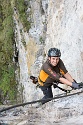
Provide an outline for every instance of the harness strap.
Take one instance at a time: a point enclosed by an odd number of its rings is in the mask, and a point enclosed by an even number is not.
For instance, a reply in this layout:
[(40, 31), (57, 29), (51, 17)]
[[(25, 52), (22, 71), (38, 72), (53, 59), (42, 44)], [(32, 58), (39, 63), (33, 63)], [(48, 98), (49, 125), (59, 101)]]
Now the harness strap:
[[(58, 88), (63, 91), (67, 93), (71, 91), (72, 90), (67, 90), (62, 88), (55, 84), (53, 84), (54, 86), (54, 88)], [(44, 83), (40, 78), (41, 77), (38, 77), (39, 81), (43, 84), (39, 84), (43, 86), (44, 86), (45, 81)]]
[(39, 85), (44, 86), (44, 85), (45, 81), (44, 83), (40, 78), (41, 77), (38, 77), (38, 81)]
[(63, 91), (67, 93), (71, 91), (72, 90), (67, 90), (62, 88), (55, 84), (53, 84), (56, 89), (56, 87)]

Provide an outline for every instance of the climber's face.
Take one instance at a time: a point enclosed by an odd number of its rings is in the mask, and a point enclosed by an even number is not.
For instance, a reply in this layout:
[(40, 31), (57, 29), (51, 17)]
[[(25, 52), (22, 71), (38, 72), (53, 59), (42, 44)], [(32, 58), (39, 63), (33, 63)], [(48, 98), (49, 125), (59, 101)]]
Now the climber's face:
[(50, 57), (48, 58), (50, 62), (50, 63), (52, 66), (56, 66), (57, 65), (59, 61), (59, 57)]

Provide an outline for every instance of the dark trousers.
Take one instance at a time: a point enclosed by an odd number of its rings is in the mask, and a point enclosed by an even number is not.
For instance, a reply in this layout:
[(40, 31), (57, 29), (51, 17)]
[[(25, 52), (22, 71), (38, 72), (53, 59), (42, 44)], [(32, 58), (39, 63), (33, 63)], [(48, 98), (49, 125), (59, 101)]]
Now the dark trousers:
[(41, 89), (44, 95), (44, 97), (42, 99), (42, 104), (44, 104), (49, 101), (51, 100), (49, 100), (47, 101), (43, 99), (52, 98), (53, 98), (53, 95), (51, 86), (40, 86), (39, 88)]

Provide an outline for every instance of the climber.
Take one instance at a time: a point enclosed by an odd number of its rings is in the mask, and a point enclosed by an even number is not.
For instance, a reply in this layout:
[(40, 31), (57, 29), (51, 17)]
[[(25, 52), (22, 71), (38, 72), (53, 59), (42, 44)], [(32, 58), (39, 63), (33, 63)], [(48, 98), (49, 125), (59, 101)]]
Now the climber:
[(74, 89), (80, 89), (80, 86), (79, 85), (72, 77), (68, 72), (63, 62), (60, 58), (61, 57), (61, 53), (59, 49), (55, 48), (50, 48), (48, 52), (48, 57), (46, 62), (42, 65), (39, 75), (38, 79), (39, 87), (43, 92), (44, 96), (42, 99), (43, 99), (42, 102), (42, 104), (46, 103), (48, 101), (44, 101), (44, 99), (51, 98), (53, 97), (52, 88), (53, 82), (54, 82), (58, 83), (57, 82), (68, 85), (69, 86), (73, 88)]

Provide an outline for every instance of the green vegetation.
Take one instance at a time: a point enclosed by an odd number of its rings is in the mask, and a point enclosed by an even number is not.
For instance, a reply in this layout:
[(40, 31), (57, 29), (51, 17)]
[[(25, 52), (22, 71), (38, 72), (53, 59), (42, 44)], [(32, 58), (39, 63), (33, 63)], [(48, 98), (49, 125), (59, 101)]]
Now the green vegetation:
[[(26, 9), (27, 11), (27, 6), (29, 2), (29, 0), (28, 0), (26, 4), (25, 4), (24, 0), (15, 0), (15, 5), (18, 10), (19, 14), (19, 19), (20, 17), (21, 23), (22, 23), (25, 30), (26, 31), (27, 30), (28, 32), (31, 26), (30, 22), (27, 20)], [(29, 17), (31, 13), (29, 13), (28, 15)]]
[(13, 63), (13, 50), (14, 52), (13, 47), (14, 40), (13, 36), (14, 38), (13, 25), (13, 21), (12, 14), (13, 16), (13, 11), (11, 7), (11, 0), (0, 0), (0, 18), (1, 16), (0, 21), (0, 93), (1, 97), (0, 101), (2, 102), (6, 99), (5, 98), (12, 100), (15, 98), (16, 93), (16, 89), (15, 74), (15, 70), (14, 72), (15, 68), (13, 67), (15, 67)]
[(41, 44), (45, 44), (45, 41), (42, 36), (41, 36), (39, 40)]
[[(29, 5), (29, 0), (26, 1), (26, 2), (23, 0), (0, 0), (0, 103), (4, 101), (6, 99), (10, 100), (14, 100), (16, 98), (17, 90), (17, 85), (15, 79), (15, 65), (13, 61), (14, 51), (13, 45), (15, 41), (14, 40), (14, 32), (13, 27), (14, 29), (13, 16), (13, 7), (16, 7), (18, 11), (19, 15), (18, 15), (20, 20), (21, 20), (22, 25), (23, 23), (23, 29), (24, 27), (25, 31), (29, 31), (29, 30), (31, 26), (30, 22), (28, 21), (27, 20), (27, 16), (31, 17), (31, 11), (26, 15), (27, 6)], [(23, 38), (23, 43), (25, 46), (25, 42)], [(30, 9), (30, 6), (29, 7)]]

